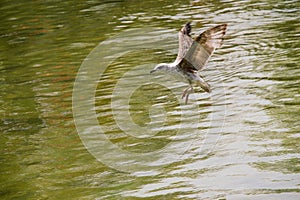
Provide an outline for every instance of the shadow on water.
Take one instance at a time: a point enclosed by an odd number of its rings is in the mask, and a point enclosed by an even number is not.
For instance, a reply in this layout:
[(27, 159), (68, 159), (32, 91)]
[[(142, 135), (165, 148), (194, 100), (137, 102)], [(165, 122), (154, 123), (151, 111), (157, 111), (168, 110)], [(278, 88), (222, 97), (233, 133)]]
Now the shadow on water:
[[(298, 1), (277, 2), (237, 1), (218, 2), (214, 1), (189, 1), (177, 2), (166, 0), (158, 1), (129, 1), (80, 2), (75, 5), (68, 2), (18, 2), (3, 1), (1, 6), (0, 59), (0, 102), (1, 184), (0, 195), (1, 199), (198, 199), (299, 199), (299, 135), (299, 101), (300, 67)], [(98, 81), (95, 93), (95, 110), (99, 123), (110, 142), (126, 152), (147, 155), (169, 147), (174, 150), (157, 155), (157, 159), (150, 163), (145, 159), (146, 171), (138, 170), (125, 173), (109, 167), (94, 158), (83, 144), (76, 129), (72, 108), (73, 86), (80, 66), (89, 53), (100, 43), (127, 31), (146, 26), (160, 28), (150, 33), (154, 37), (123, 38), (125, 42), (131, 38), (144, 43), (162, 37), (153, 49), (133, 50), (115, 59), (106, 69)], [(195, 34), (213, 25), (226, 22), (229, 28), (222, 48), (217, 50), (205, 70), (200, 72), (213, 88), (212, 95), (200, 91), (191, 95), (190, 105), (184, 105), (180, 96), (186, 85), (161, 74), (150, 76), (149, 71), (156, 63), (170, 62), (177, 56), (177, 31), (187, 21), (192, 21)], [(115, 162), (122, 166), (120, 155), (114, 155)], [(134, 161), (129, 159), (124, 165)], [(175, 158), (179, 151), (182, 155)], [(165, 87), (161, 82), (169, 85)], [(103, 67), (100, 62), (99, 69)]]

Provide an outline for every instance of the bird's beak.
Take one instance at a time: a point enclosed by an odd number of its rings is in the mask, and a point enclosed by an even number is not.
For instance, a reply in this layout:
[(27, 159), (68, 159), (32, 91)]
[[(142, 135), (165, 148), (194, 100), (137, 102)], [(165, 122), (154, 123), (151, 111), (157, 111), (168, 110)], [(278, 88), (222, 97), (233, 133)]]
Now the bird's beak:
[(150, 71), (150, 75), (151, 74), (157, 70), (154, 69)]

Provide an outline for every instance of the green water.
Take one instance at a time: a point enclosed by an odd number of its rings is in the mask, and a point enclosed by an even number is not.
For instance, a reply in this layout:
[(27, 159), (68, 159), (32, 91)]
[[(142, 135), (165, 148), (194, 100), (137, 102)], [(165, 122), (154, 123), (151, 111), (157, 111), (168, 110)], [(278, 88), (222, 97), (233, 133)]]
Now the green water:
[[(300, 199), (300, 193), (300, 145), (300, 92), (299, 1), (226, 1), (222, 2), (216, 1), (109, 1), (81, 1), (77, 3), (53, 1), (2, 1), (0, 9), (1, 22), (0, 27), (0, 144), (1, 151), (0, 199)], [(177, 49), (177, 31), (187, 21), (192, 21), (195, 34), (218, 23), (228, 23), (228, 31), (222, 48), (218, 49), (207, 66), (201, 73), (213, 88), (210, 95), (200, 92), (191, 95), (189, 105), (184, 105), (180, 95), (186, 84), (174, 81), (167, 87), (151, 82), (159, 80), (149, 76), (149, 70), (157, 63), (174, 61)], [(89, 55), (96, 55), (93, 71), (96, 74), (103, 70), (96, 83), (94, 109), (102, 134), (118, 149), (122, 149), (126, 154), (116, 154), (94, 138), (88, 138), (96, 147), (97, 152), (88, 146), (84, 137), (94, 131), (88, 116), (75, 114), (76, 108), (86, 104), (74, 104), (74, 82)], [(101, 53), (117, 58), (105, 66)], [(125, 54), (119, 56), (114, 49), (117, 45), (121, 47)], [(73, 119), (79, 117), (85, 128), (81, 129)], [(109, 41), (105, 51), (98, 46)], [(138, 44), (127, 48), (128, 41)], [(137, 157), (128, 156), (131, 152), (138, 153)], [(99, 159), (93, 152), (105, 155)], [(145, 70), (134, 69), (138, 66), (145, 66)], [(98, 54), (89, 54), (96, 49)], [(126, 106), (125, 98), (130, 98)]]

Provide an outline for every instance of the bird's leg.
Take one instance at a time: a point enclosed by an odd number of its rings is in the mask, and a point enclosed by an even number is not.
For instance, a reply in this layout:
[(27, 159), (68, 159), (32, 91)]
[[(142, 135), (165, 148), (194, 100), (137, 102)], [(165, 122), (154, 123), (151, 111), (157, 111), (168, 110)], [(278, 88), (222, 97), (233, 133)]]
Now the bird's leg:
[(190, 85), (189, 87), (188, 87), (184, 90), (182, 95), (182, 99), (186, 96), (187, 92), (191, 87)]
[(182, 99), (183, 98), (185, 97), (185, 104), (187, 104), (189, 95), (194, 92), (193, 86), (191, 85), (183, 91)]
[(186, 105), (188, 102), (188, 98), (190, 94), (194, 92), (193, 86), (191, 86), (187, 92), (185, 102)]

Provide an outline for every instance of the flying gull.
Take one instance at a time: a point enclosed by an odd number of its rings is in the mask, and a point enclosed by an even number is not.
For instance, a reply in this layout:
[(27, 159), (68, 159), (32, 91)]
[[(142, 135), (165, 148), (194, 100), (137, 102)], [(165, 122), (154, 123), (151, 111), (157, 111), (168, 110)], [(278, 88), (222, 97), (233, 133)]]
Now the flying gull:
[(218, 25), (207, 30), (203, 32), (193, 40), (190, 34), (191, 32), (191, 28), (190, 21), (183, 26), (179, 32), (179, 45), (178, 54), (176, 60), (172, 63), (160, 63), (152, 70), (149, 72), (151, 73), (162, 70), (162, 71), (171, 72), (178, 74), (186, 80), (187, 80), (190, 86), (183, 91), (182, 99), (185, 97), (185, 102), (187, 105), (189, 95), (194, 92), (193, 83), (201, 87), (205, 92), (211, 92), (209, 84), (205, 82), (203, 78), (197, 73), (199, 70), (203, 69), (206, 64), (216, 48), (220, 48), (222, 45), (223, 38), (226, 32), (227, 24)]

